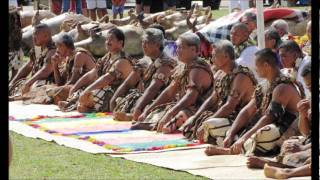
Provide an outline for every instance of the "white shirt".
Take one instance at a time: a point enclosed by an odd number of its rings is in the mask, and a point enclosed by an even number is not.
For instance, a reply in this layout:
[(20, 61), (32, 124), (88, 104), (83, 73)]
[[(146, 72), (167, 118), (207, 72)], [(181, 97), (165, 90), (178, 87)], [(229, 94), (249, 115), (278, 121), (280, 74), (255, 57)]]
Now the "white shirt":
[(262, 80), (258, 75), (255, 69), (255, 54), (258, 50), (258, 47), (256, 46), (250, 46), (246, 48), (241, 52), (241, 53), (239, 58), (235, 61), (240, 65), (247, 67), (252, 71), (258, 81), (260, 81)]

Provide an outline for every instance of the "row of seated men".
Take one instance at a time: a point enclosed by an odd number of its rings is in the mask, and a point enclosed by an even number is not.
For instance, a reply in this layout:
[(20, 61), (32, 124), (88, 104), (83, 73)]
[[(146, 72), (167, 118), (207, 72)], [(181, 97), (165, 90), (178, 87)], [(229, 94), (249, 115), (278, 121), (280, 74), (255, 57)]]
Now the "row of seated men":
[[(53, 43), (50, 30), (46, 24), (40, 24), (35, 27), (33, 38), (34, 44), (41, 47), (41, 52), (37, 52), (33, 48), (30, 53), (30, 59), (17, 73), (10, 82), (9, 86), (18, 88), (14, 93), (24, 100), (33, 103), (54, 104), (58, 105), (61, 111), (98, 112), (113, 112), (115, 120), (132, 121), (132, 129), (154, 130), (165, 133), (171, 133), (182, 132), (185, 137), (191, 140), (197, 140), (211, 144), (205, 151), (206, 155), (237, 154), (255, 155), (248, 158), (248, 167), (265, 168), (265, 172), (268, 177), (286, 177), (306, 175), (310, 174), (310, 149), (311, 145), (310, 138), (311, 115), (310, 104), (311, 73), (310, 54), (305, 53), (296, 42), (289, 40), (282, 42), (279, 33), (273, 29), (266, 31), (266, 48), (254, 52), (254, 58), (240, 58), (242, 52), (256, 44), (250, 37), (250, 32), (247, 25), (243, 23), (237, 23), (231, 28), (230, 40), (221, 40), (214, 43), (210, 59), (204, 59), (200, 57), (200, 37), (194, 33), (183, 33), (177, 40), (176, 58), (169, 57), (164, 51), (165, 41), (163, 28), (158, 25), (145, 29), (142, 39), (144, 57), (140, 59), (129, 57), (123, 50), (125, 39), (123, 32), (116, 28), (109, 31), (105, 44), (108, 53), (103, 57), (96, 60), (89, 51), (81, 48), (75, 48), (73, 40), (69, 35), (63, 34)], [(278, 162), (268, 161), (257, 156), (278, 155)], [(306, 28), (311, 42), (310, 28), (311, 21)], [(32, 78), (26, 78), (30, 73)]]

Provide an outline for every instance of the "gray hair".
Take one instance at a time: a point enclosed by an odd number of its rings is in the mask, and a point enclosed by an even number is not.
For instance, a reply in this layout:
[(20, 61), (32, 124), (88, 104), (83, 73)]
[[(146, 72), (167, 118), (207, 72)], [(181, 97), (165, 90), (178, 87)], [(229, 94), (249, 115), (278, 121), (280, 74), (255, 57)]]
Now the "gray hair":
[(178, 38), (179, 39), (184, 42), (187, 43), (188, 46), (195, 46), (197, 51), (201, 50), (200, 49), (200, 40), (199, 36), (194, 33), (190, 33), (189, 32), (181, 34)]
[(160, 49), (163, 50), (164, 46), (164, 39), (163, 32), (161, 30), (154, 28), (147, 28), (142, 36), (142, 39), (146, 41), (156, 43), (160, 45)]
[(63, 33), (59, 35), (56, 41), (56, 44), (64, 44), (67, 48), (71, 49), (75, 49), (74, 42), (73, 38), (69, 35), (67, 33)]
[(221, 40), (217, 42), (214, 45), (216, 50), (219, 50), (223, 52), (223, 53), (228, 55), (231, 60), (234, 60), (235, 58), (235, 53), (233, 45), (229, 40)]
[(285, 20), (281, 19), (279, 19), (275, 21), (271, 24), (271, 28), (284, 30), (286, 34), (287, 32), (288, 34), (289, 29), (289, 25), (288, 24)]

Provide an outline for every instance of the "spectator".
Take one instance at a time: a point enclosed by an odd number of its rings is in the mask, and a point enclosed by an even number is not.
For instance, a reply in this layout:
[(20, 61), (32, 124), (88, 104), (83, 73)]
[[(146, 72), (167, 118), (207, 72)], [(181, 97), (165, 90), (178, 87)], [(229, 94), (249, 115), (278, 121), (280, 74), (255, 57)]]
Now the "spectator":
[(265, 48), (269, 48), (272, 49), (273, 52), (276, 53), (277, 57), (277, 63), (280, 69), (282, 69), (282, 65), (280, 61), (279, 50), (279, 46), (281, 45), (282, 41), (280, 36), (278, 32), (274, 29), (269, 29), (265, 31)]
[(288, 37), (284, 35), (287, 35), (289, 30), (289, 26), (287, 22), (286, 21), (282, 19), (279, 19), (275, 21), (271, 24), (271, 28), (275, 29), (279, 34), (282, 39), (283, 40), (287, 40), (288, 38)]
[(152, 1), (150, 0), (136, 0), (136, 13), (138, 14), (142, 12), (143, 11), (145, 13), (150, 13), (151, 5)]
[(166, 0), (167, 8), (168, 9), (172, 9), (170, 10), (176, 11), (176, 7), (177, 3), (176, 0)]
[(118, 14), (119, 14), (121, 20), (123, 18), (124, 6), (124, 5), (126, 1), (127, 0), (112, 0), (112, 5), (113, 19), (116, 19)]
[[(64, 12), (68, 12), (70, 11), (75, 12), (75, 10), (77, 14), (82, 14), (82, 9), (81, 0), (63, 0), (62, 9), (63, 14)], [(70, 8), (70, 4), (71, 2), (71, 6)]]
[(243, 11), (249, 8), (249, 0), (230, 0), (229, 11), (230, 14), (232, 12), (234, 8), (238, 8), (242, 10), (240, 11)]
[(57, 15), (59, 15), (61, 12), (62, 0), (49, 0), (49, 8), (51, 12)]
[(107, 14), (107, 7), (106, 0), (86, 0), (87, 4), (87, 9), (89, 10), (89, 14), (90, 18), (94, 21), (96, 21), (98, 15), (99, 20), (100, 19), (105, 15)]

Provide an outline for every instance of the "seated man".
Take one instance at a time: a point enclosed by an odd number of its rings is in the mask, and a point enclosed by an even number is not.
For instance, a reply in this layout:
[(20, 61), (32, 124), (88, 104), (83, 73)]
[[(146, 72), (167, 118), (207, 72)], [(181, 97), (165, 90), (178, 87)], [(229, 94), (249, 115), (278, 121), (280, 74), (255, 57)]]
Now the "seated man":
[(282, 19), (277, 19), (279, 20), (276, 20), (271, 24), (270, 29), (273, 29), (277, 31), (280, 36), (281, 39), (283, 40), (287, 40), (288, 38), (289, 26), (287, 22), (288, 21), (286, 21)]
[[(215, 49), (212, 53), (212, 60), (218, 70), (215, 74), (215, 82), (212, 95), (205, 101), (196, 113), (196, 114), (189, 119), (189, 122), (183, 125), (183, 133), (187, 138), (196, 139), (198, 135), (199, 140), (203, 141), (203, 129), (215, 129), (215, 137), (220, 137), (215, 139), (216, 143), (223, 137), (224, 137), (226, 132), (231, 125), (237, 115), (241, 110), (250, 100), (255, 88), (257, 82), (252, 72), (246, 67), (239, 65), (235, 62), (235, 53), (231, 42), (226, 40), (222, 40), (215, 44)], [(212, 137), (213, 133), (211, 133)]]
[[(276, 54), (270, 49), (261, 49), (256, 54), (256, 65), (257, 71), (261, 77), (267, 79), (269, 85), (259, 84), (255, 91), (254, 95), (250, 101), (240, 112), (230, 129), (223, 143), (223, 147), (210, 146), (204, 151), (208, 155), (231, 154), (239, 154), (244, 151), (247, 154), (264, 155), (278, 153), (277, 140), (286, 132), (297, 117), (298, 110), (296, 105), (304, 96), (303, 88), (289, 78), (281, 74), (280, 70), (276, 63)], [(211, 134), (211, 129), (206, 129), (204, 139), (207, 139)], [(237, 135), (241, 137), (237, 139)]]
[(250, 32), (247, 26), (243, 23), (238, 23), (232, 26), (231, 33), (229, 34), (231, 34), (230, 38), (232, 43), (234, 46), (236, 57), (236, 62), (240, 65), (247, 67), (254, 73), (255, 77), (259, 80), (259, 76), (258, 78), (255, 68), (254, 61), (254, 54), (258, 49), (253, 41), (249, 38)]
[[(304, 55), (299, 46), (295, 41), (291, 40), (287, 40), (282, 43), (279, 47), (279, 53), (281, 62), (283, 66), (283, 69), (281, 69), (281, 72), (286, 75), (296, 80), (303, 85), (305, 92), (307, 92), (307, 89), (303, 81), (301, 76), (301, 72), (304, 66), (309, 62), (311, 62), (311, 60), (310, 56), (302, 56)], [(307, 95), (309, 95), (308, 92)]]
[[(111, 109), (114, 113), (114, 118), (118, 120), (130, 120), (133, 118), (137, 119), (143, 109), (168, 85), (171, 72), (176, 65), (176, 61), (168, 57), (163, 51), (163, 43), (164, 39), (163, 34), (160, 29), (151, 28), (145, 29), (142, 39), (142, 45), (144, 53), (146, 57), (142, 59), (135, 65), (133, 70), (126, 79), (117, 90), (114, 94), (110, 102)], [(148, 58), (151, 58), (151, 63)]]
[[(79, 80), (71, 90), (69, 94), (76, 92), (81, 93), (78, 104), (77, 110), (80, 112), (109, 112), (110, 110), (109, 106), (109, 102), (113, 94), (129, 75), (132, 71), (133, 66), (133, 62), (126, 57), (123, 49), (125, 41), (125, 37), (122, 31), (118, 28), (114, 28), (109, 31), (106, 40), (106, 48), (108, 52), (104, 57), (99, 60), (95, 68), (90, 71)], [(87, 87), (83, 92), (83, 89), (84, 87)]]
[(185, 33), (180, 35), (177, 41), (178, 46), (177, 51), (178, 58), (181, 63), (177, 67), (173, 76), (173, 80), (170, 84), (149, 107), (148, 106), (140, 116), (135, 124), (130, 128), (135, 129), (143, 129), (152, 130), (157, 129), (157, 131), (165, 131), (164, 127), (171, 126), (170, 124), (175, 123), (177, 119), (176, 115), (184, 114), (189, 111), (189, 115), (193, 114), (195, 110), (199, 107), (210, 93), (211, 87), (213, 84), (213, 75), (209, 65), (205, 61), (198, 58), (200, 50), (200, 40), (196, 34), (192, 33)]
[[(17, 74), (13, 78), (9, 85), (9, 96), (21, 96), (21, 93), (24, 94), (29, 91), (30, 87), (36, 82), (35, 86), (39, 86), (44, 84), (53, 83), (53, 67), (51, 63), (51, 58), (55, 52), (55, 46), (52, 40), (50, 28), (45, 24), (39, 24), (34, 27), (33, 37), (33, 41), (35, 46), (40, 46), (41, 50), (39, 54), (35, 52), (35, 48), (30, 49), (30, 57), (29, 61), (20, 68)], [(31, 73), (31, 78), (26, 81), (27, 76)], [(45, 80), (44, 81), (38, 81), (40, 80)]]
[[(299, 121), (298, 125), (300, 132), (303, 136), (293, 137), (284, 142), (281, 147), (281, 154), (277, 158), (277, 162), (267, 160), (263, 158), (254, 156), (248, 158), (247, 165), (250, 168), (264, 168), (265, 176), (273, 178), (286, 178), (302, 176), (310, 176), (311, 174), (311, 136), (311, 116), (310, 99), (303, 99), (298, 103), (297, 107), (299, 111)], [(308, 90), (311, 91), (311, 63), (308, 63), (304, 68), (301, 75), (308, 87)]]
[(67, 99), (69, 92), (70, 88), (75, 84), (77, 80), (83, 76), (86, 73), (95, 67), (95, 60), (93, 56), (92, 56), (90, 52), (82, 48), (75, 48), (73, 38), (65, 33), (59, 36), (56, 42), (57, 49), (56, 53), (52, 56), (51, 60), (53, 68), (55, 82), (58, 87), (53, 88), (48, 90), (48, 96), (53, 100), (54, 104), (58, 104), (59, 101), (63, 101)]

